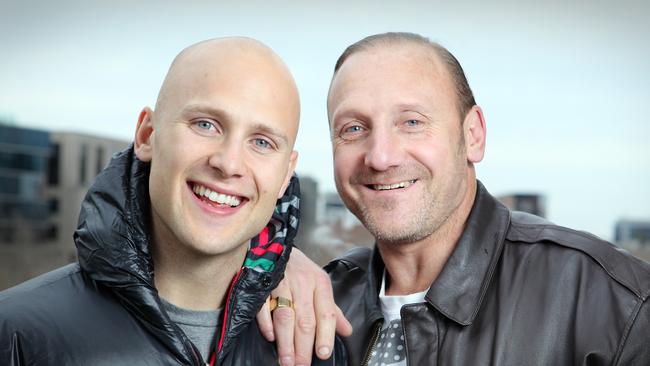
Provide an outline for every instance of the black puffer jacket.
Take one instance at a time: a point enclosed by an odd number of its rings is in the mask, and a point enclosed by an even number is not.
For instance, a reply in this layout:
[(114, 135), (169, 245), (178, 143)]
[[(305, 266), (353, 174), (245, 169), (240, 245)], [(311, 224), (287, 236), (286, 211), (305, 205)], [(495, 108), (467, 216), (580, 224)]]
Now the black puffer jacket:
[[(432, 365), (627, 365), (650, 366), (650, 265), (589, 234), (560, 227), (533, 215), (510, 211), (490, 195), (480, 182), (473, 208), (461, 237), (439, 276), (431, 285), (423, 303), (406, 305), (401, 308), (401, 317), (405, 335), (407, 362), (409, 366)], [(326, 266), (332, 279), (336, 301), (353, 325), (354, 335), (343, 339), (350, 357), (350, 364), (365, 365), (365, 357), (383, 319), (378, 297), (384, 266), (378, 251), (363, 248), (354, 250)]]
[[(154, 285), (152, 259), (150, 253), (148, 180), (149, 166), (137, 160), (131, 148), (115, 156), (107, 169), (102, 172), (84, 200), (75, 239), (80, 263), (66, 266), (0, 293), (0, 365), (205, 365), (205, 361), (179, 327), (168, 318)], [(257, 247), (256, 253), (249, 251), (245, 264), (233, 281), (226, 303), (222, 332), (217, 349), (217, 365), (277, 365), (276, 347), (261, 336), (254, 317), (268, 295), (281, 279), (297, 228), (299, 193), (297, 178), (293, 177), (287, 192), (279, 202), (264, 235), (254, 238), (251, 247)], [(331, 360), (313, 362), (322, 365), (344, 365), (345, 352), (338, 340)], [(261, 255), (266, 259), (259, 261), (260, 252), (270, 243), (280, 243), (284, 248), (279, 256), (269, 252)]]

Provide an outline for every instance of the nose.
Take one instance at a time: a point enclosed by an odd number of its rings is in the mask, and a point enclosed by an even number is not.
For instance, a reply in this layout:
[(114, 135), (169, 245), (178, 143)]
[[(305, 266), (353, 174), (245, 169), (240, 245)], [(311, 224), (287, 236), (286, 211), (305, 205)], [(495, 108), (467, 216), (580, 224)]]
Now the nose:
[(385, 171), (393, 167), (400, 165), (403, 161), (404, 153), (403, 148), (398, 136), (392, 131), (381, 129), (374, 129), (371, 133), (367, 142), (368, 145), (364, 160), (365, 165), (377, 171)]
[(218, 146), (210, 156), (208, 162), (210, 166), (219, 172), (223, 178), (240, 177), (244, 174), (246, 168), (245, 165), (244, 151), (242, 143), (232, 136), (219, 142)]

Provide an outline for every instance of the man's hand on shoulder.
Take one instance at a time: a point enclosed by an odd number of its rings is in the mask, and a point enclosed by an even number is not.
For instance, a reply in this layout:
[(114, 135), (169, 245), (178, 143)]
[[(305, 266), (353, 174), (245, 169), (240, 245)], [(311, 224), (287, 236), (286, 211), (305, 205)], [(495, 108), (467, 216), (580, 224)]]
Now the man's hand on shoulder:
[(293, 308), (286, 306), (279, 306), (271, 312), (269, 298), (257, 316), (258, 326), (268, 341), (276, 341), (281, 366), (294, 365), (310, 365), (312, 357), (312, 350), (316, 350), (317, 358), (326, 359), (330, 357), (334, 345), (335, 333), (348, 337), (352, 332), (352, 327), (334, 302), (331, 283), (327, 274), (299, 250), (294, 247), (286, 268), (285, 277), (271, 295), (271, 300), (280, 297), (293, 301)]

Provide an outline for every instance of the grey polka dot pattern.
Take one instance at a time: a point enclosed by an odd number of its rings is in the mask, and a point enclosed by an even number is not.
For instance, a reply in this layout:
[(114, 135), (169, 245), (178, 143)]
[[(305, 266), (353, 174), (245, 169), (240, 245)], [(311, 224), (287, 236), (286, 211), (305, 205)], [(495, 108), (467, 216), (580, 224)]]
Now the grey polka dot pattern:
[(406, 365), (406, 352), (403, 331), (400, 319), (393, 319), (388, 325), (388, 326), (382, 329), (370, 357), (369, 366)]

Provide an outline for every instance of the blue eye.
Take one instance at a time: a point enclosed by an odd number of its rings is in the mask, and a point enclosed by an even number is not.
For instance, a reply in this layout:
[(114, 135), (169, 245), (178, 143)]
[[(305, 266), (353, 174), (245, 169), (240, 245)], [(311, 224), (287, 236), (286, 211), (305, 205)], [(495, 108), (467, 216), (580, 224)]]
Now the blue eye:
[(216, 135), (220, 133), (219, 126), (217, 122), (207, 119), (198, 119), (191, 122), (189, 126), (192, 130), (199, 134), (203, 136), (212, 136)]
[(254, 144), (257, 148), (258, 147), (265, 149), (268, 149), (272, 147), (270, 142), (264, 139), (260, 138), (256, 138), (255, 140), (254, 138)]
[(370, 126), (362, 121), (354, 119), (352, 119), (346, 123), (342, 123), (339, 127), (337, 125), (338, 137), (343, 140), (350, 141), (361, 139), (368, 134), (368, 130)]
[(367, 130), (363, 124), (353, 121), (353, 122), (342, 127), (340, 131), (339, 137), (344, 140), (355, 140), (361, 138), (366, 134)]
[(357, 125), (354, 125), (349, 127), (344, 130), (345, 133), (352, 133), (359, 132), (363, 130), (361, 126)]
[(199, 121), (196, 124), (198, 128), (206, 130), (211, 130), (209, 129), (214, 128), (214, 124), (211, 122), (203, 120)]
[(410, 120), (405, 121), (405, 124), (409, 126), (418, 126), (420, 123), (420, 121), (412, 119)]

